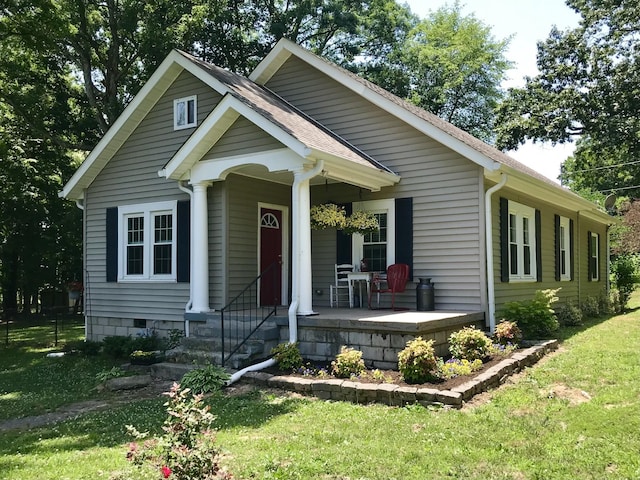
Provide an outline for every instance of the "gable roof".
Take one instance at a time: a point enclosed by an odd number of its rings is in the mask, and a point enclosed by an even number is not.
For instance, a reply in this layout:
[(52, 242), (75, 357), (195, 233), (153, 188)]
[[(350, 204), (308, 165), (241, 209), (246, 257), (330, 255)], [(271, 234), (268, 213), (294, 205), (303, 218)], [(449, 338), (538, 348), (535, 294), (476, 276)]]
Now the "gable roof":
[[(253, 122), (303, 158), (323, 158), (346, 161), (360, 173), (366, 177), (378, 177), (372, 188), (378, 189), (382, 186), (395, 184), (400, 178), (389, 169), (349, 143), (266, 88), (242, 76), (196, 58), (184, 52), (179, 52), (196, 66), (214, 78), (225, 87), (226, 95), (162, 170), (161, 174), (169, 178), (178, 179), (199, 160), (217, 141), (239, 114)], [(327, 167), (327, 174), (331, 176), (331, 168)]]
[(508, 186), (548, 201), (559, 202), (588, 214), (593, 219), (610, 224), (614, 220), (607, 214), (599, 210), (596, 205), (554, 182), (545, 176), (521, 163), (497, 149), (437, 116), (399, 97), (369, 81), (321, 57), (286, 39), (281, 39), (277, 44), (254, 70), (249, 78), (259, 84), (266, 84), (269, 80), (292, 55), (310, 65), (385, 111), (397, 117), (414, 128), (444, 145), (483, 168), (487, 178), (497, 182), (502, 171), (510, 176)]

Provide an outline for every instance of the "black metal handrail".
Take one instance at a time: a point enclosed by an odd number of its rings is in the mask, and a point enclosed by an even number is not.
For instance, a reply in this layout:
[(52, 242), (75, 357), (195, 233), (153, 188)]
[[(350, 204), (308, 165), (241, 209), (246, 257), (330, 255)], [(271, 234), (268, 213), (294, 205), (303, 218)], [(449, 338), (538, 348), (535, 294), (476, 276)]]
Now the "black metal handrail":
[[(261, 305), (258, 298), (259, 288), (261, 280), (271, 280), (275, 285), (278, 279), (280, 262), (276, 261), (269, 266), (224, 307), (220, 310), (221, 318), (222, 353), (222, 366), (241, 348), (270, 317), (276, 315), (278, 299), (274, 296), (272, 305)], [(229, 326), (225, 327), (225, 320), (234, 322)]]

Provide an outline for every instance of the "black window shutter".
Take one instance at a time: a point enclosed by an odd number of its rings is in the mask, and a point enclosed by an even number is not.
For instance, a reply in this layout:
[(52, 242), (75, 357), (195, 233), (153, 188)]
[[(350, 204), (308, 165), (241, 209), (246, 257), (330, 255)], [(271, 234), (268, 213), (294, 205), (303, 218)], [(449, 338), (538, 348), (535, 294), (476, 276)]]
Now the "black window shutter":
[(537, 282), (542, 282), (542, 244), (541, 237), (542, 239), (541, 230), (541, 214), (540, 210), (536, 209), (535, 212), (536, 243), (536, 264)]
[(555, 246), (555, 281), (561, 281), (561, 248), (560, 223), (560, 216), (556, 214), (554, 216), (554, 224)]
[[(509, 216), (508, 199), (500, 196), (500, 248), (501, 270), (501, 282), (509, 282), (509, 276), (510, 272), (509, 265)], [(494, 268), (491, 264), (488, 268)]]
[(395, 256), (395, 262), (409, 265), (409, 278), (413, 280), (413, 217), (412, 198), (397, 198), (395, 201), (395, 243), (396, 247)]
[(106, 209), (106, 282), (117, 282), (118, 270), (118, 207), (110, 207)]
[(591, 256), (592, 248), (592, 232), (588, 230), (587, 235), (588, 233), (587, 251), (588, 271), (588, 281), (592, 281), (593, 275)]
[(570, 263), (570, 279), (574, 281), (574, 262), (575, 264), (574, 257), (574, 223), (572, 219), (570, 219), (569, 224), (569, 246), (570, 250), (568, 256)]
[[(336, 264), (353, 264), (352, 251), (352, 236), (344, 233), (339, 229), (336, 234)], [(340, 205), (345, 208), (345, 212), (348, 217), (352, 212), (352, 203)]]
[(176, 274), (177, 282), (190, 282), (190, 200), (177, 201), (177, 238), (176, 236), (177, 244), (176, 250), (177, 260), (177, 270)]

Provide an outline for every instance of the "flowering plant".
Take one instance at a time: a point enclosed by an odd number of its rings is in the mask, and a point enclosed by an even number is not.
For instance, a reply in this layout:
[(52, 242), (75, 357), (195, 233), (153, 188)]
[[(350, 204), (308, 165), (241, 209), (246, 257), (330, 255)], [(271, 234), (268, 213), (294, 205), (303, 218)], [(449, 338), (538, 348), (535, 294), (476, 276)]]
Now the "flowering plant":
[(346, 215), (345, 208), (332, 203), (327, 203), (313, 206), (310, 210), (311, 228), (317, 230), (332, 228), (343, 231), (347, 234), (359, 233), (363, 235), (377, 231), (380, 227), (376, 217), (373, 213), (364, 211), (357, 211), (348, 216)]
[(364, 235), (379, 230), (379, 224), (377, 218), (373, 213), (364, 211), (354, 211), (346, 220), (346, 224), (343, 229), (344, 233), (349, 234), (357, 233)]

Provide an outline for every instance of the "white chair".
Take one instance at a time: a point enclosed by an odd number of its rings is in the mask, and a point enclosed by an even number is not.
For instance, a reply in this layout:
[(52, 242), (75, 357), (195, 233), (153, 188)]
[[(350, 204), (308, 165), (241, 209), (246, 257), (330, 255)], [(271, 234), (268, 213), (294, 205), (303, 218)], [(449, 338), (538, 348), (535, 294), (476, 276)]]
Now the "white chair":
[(348, 279), (348, 273), (353, 272), (354, 267), (350, 264), (335, 264), (335, 284), (330, 286), (330, 305), (333, 309), (334, 306), (339, 308), (340, 295), (343, 295), (343, 299), (349, 304), (349, 291), (350, 287)]

